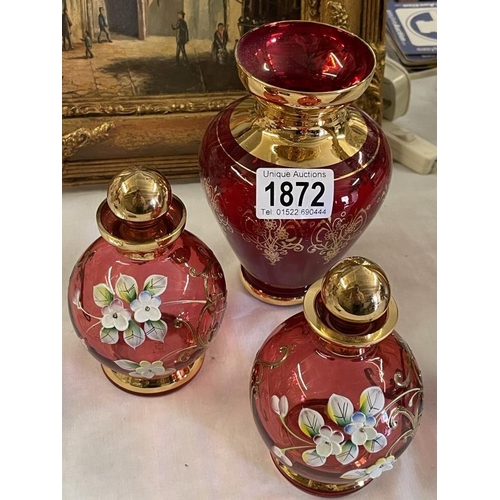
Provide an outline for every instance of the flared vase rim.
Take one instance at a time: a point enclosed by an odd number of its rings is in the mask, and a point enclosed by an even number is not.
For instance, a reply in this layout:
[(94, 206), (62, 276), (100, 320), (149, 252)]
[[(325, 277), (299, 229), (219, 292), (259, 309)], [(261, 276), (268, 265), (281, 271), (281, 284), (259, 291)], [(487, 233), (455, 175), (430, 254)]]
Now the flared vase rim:
[[(234, 52), (235, 61), (238, 68), (252, 84), (252, 89), (244, 82), (242, 82), (249, 92), (266, 101), (265, 91), (271, 89), (279, 95), (281, 94), (290, 98), (289, 100), (294, 102), (283, 103), (284, 107), (288, 105), (293, 107), (308, 108), (324, 108), (333, 105), (337, 105), (346, 104), (355, 100), (363, 94), (370, 84), (376, 70), (377, 59), (373, 48), (360, 36), (353, 33), (345, 29), (322, 22), (305, 20), (282, 20), (258, 26), (246, 33), (238, 40)], [(275, 26), (281, 24), (308, 24), (318, 26), (322, 26), (333, 32), (340, 32), (345, 36), (363, 45), (372, 57), (371, 69), (362, 80), (350, 86), (328, 91), (315, 91), (291, 89), (284, 86), (280, 86), (263, 80), (253, 75), (251, 71), (245, 66), (241, 56), (241, 44), (245, 42), (245, 38), (261, 30), (270, 26)], [(318, 104), (302, 106), (295, 103), (302, 98), (318, 98)]]

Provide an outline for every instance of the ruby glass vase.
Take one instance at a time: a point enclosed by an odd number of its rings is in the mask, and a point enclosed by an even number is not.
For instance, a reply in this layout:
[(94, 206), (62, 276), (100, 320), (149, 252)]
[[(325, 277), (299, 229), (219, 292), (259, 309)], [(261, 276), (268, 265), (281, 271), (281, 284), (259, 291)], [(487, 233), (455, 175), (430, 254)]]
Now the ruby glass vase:
[(364, 487), (383, 473), (397, 467), (397, 461), (413, 439), (421, 418), (423, 395), (422, 377), (416, 361), (407, 343), (394, 329), (397, 318), (397, 309), (385, 274), (375, 263), (360, 257), (352, 257), (339, 262), (325, 276), (310, 287), (304, 300), (304, 311), (292, 316), (273, 331), (257, 353), (251, 374), (250, 395), (254, 419), (260, 434), (268, 448), (273, 462), (283, 476), (298, 488), (318, 496), (331, 497), (352, 493)]
[(177, 389), (193, 379), (202, 366), (206, 350), (217, 333), (224, 315), (226, 300), (226, 284), (221, 266), (212, 252), (199, 238), (184, 229), (186, 221), (186, 209), (181, 200), (171, 194), (170, 185), (161, 174), (150, 170), (128, 169), (115, 176), (110, 185), (107, 197), (97, 210), (97, 222), (101, 236), (88, 247), (77, 262), (70, 277), (68, 296), (70, 316), (76, 333), (92, 356), (101, 363), (105, 374), (116, 386), (129, 392), (145, 395), (160, 394)]
[(392, 163), (388, 142), (379, 125), (365, 113), (352, 104), (370, 86), (376, 62), (374, 53), (367, 43), (355, 35), (330, 25), (305, 21), (284, 21), (261, 26), (247, 33), (239, 40), (235, 52), (239, 75), (250, 95), (234, 102), (215, 117), (206, 130), (199, 151), (200, 176), (208, 201), (220, 227), (241, 264), (241, 278), (248, 292), (267, 303), (290, 305), (300, 303), (308, 287), (323, 275), (357, 240), (379, 210), (389, 187)]

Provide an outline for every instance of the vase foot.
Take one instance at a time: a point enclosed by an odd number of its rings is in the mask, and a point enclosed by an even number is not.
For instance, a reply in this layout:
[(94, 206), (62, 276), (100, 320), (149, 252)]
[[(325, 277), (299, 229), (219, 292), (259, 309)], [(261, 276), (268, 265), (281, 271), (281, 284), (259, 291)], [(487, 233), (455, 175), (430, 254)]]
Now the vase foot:
[(182, 369), (162, 378), (153, 380), (136, 378), (116, 372), (102, 365), (102, 368), (107, 378), (116, 386), (124, 391), (138, 395), (158, 395), (174, 391), (191, 381), (199, 373), (204, 361), (205, 355), (203, 354), (193, 363)]
[(308, 479), (298, 474), (281, 462), (272, 454), (271, 455), (273, 462), (281, 474), (296, 487), (308, 493), (316, 496), (325, 498), (342, 496), (350, 494), (360, 490), (372, 481), (372, 479), (356, 481), (345, 484), (339, 484), (325, 483)]
[(292, 306), (302, 304), (306, 292), (308, 287), (289, 290), (281, 289), (272, 287), (258, 280), (252, 276), (242, 267), (240, 269), (240, 277), (244, 287), (252, 296), (268, 304), (283, 306)]

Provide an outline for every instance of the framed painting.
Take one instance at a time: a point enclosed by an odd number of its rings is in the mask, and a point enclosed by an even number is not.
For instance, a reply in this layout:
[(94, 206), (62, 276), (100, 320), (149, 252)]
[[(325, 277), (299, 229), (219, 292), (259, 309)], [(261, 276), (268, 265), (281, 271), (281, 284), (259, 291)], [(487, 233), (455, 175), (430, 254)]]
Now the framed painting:
[(62, 186), (106, 183), (125, 166), (148, 166), (161, 170), (169, 179), (198, 177), (197, 152), (203, 132), (212, 118), (232, 101), (244, 95), (244, 90), (238, 78), (234, 58), (234, 47), (240, 37), (247, 31), (263, 23), (286, 19), (304, 19), (329, 23), (344, 28), (364, 38), (374, 49), (379, 63), (371, 86), (357, 104), (380, 122), (382, 114), (382, 85), (385, 55), (385, 1), (367, 0), (325, 1), (321, 0), (62, 0)]

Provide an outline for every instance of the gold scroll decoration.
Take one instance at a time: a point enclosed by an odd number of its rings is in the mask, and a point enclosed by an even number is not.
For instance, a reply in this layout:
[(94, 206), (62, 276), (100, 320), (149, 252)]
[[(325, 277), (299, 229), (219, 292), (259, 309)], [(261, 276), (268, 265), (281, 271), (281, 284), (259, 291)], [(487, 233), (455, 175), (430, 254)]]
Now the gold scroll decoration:
[(104, 123), (92, 129), (82, 127), (72, 132), (62, 136), (62, 157), (63, 161), (72, 156), (83, 147), (99, 142), (105, 139), (109, 136), (109, 132), (115, 127), (113, 123), (105, 122)]

